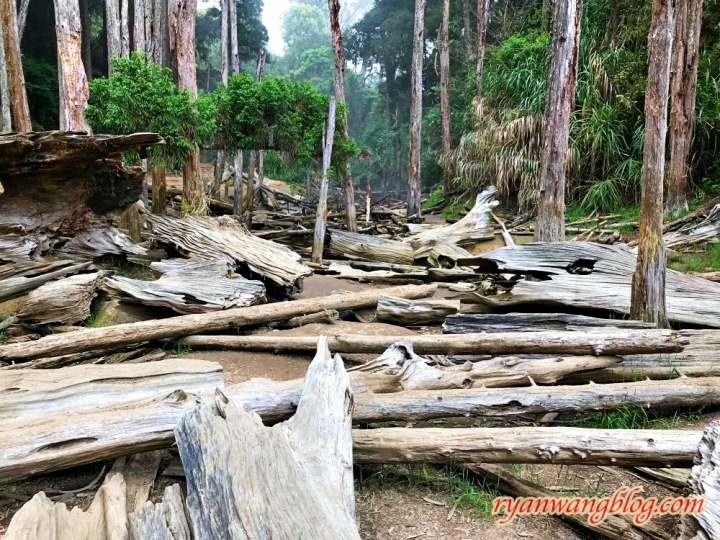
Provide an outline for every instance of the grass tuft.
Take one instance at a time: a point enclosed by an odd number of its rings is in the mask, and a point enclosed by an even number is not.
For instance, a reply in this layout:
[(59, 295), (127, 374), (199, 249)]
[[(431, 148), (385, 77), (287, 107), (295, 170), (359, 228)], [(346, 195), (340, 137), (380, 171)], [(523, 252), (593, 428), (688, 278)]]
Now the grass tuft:
[(106, 312), (102, 311), (95, 314), (93, 314), (84, 321), (83, 325), (88, 328), (100, 328), (112, 326), (117, 324), (117, 318), (109, 315)]
[(191, 347), (186, 345), (180, 344), (176, 344), (176, 345), (173, 350), (173, 354), (178, 356), (192, 353), (193, 351)]
[(683, 413), (675, 411), (671, 416), (664, 415), (661, 411), (649, 411), (644, 408), (631, 408), (624, 406), (616, 410), (593, 413), (583, 417), (573, 423), (576, 427), (610, 429), (676, 429), (698, 420), (701, 415), (701, 410)]
[(0, 345), (1, 345), (7, 342), (8, 339), (5, 331), (1, 331), (3, 332), (0, 332)]

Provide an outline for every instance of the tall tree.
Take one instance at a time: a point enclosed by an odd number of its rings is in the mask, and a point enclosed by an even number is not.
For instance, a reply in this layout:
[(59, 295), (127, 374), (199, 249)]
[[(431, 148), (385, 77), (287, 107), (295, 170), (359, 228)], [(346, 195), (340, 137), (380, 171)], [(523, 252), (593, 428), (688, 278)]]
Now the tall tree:
[(408, 188), (407, 215), (409, 217), (421, 214), (421, 181), (420, 158), (422, 113), (423, 75), (424, 41), (424, 24), (426, 0), (415, 0), (414, 30), (411, 83), (410, 135), (409, 146)]
[(229, 6), (230, 40), (230, 61), (231, 69), (233, 74), (238, 74), (240, 69), (238, 39), (237, 12), (237, 0), (228, 0)]
[[(230, 67), (233, 76), (240, 74), (239, 58), (239, 50), (237, 20), (237, 0), (228, 0), (229, 44), (230, 48), (229, 53)], [(243, 199), (243, 162), (244, 160), (243, 149), (236, 151), (233, 157), (233, 166), (235, 179), (234, 190), (234, 215), (240, 216), (246, 203)], [(248, 171), (248, 192), (251, 191), (252, 182), (249, 177), (254, 173), (254, 154), (250, 155), (250, 165), (253, 169)], [(248, 221), (251, 227), (252, 213), (252, 209), (249, 214)]]
[[(229, 22), (228, 18), (229, 0), (220, 0), (221, 24), (220, 50), (221, 64), (220, 62), (222, 84), (226, 87), (228, 83), (229, 69), (228, 63), (229, 57)], [(225, 151), (222, 149), (217, 151), (216, 156), (214, 174), (213, 194), (217, 193), (220, 188), (226, 165), (226, 158)]]
[(474, 44), (471, 21), (471, 5), (470, 0), (462, 0), (463, 29), (466, 52), (466, 59), (469, 60), (475, 56)]
[(3, 32), (3, 42), (8, 81), (12, 121), (15, 130), (21, 132), (28, 132), (32, 130), (25, 85), (18, 32), (16, 8), (14, 0), (2, 0), (0, 4), (0, 22)]
[(90, 132), (90, 126), (85, 122), (84, 114), (88, 101), (88, 83), (82, 60), (82, 36), (79, 0), (54, 0), (55, 21), (58, 55), (58, 69), (60, 113), (60, 129), (70, 131), (83, 131)]
[[(197, 0), (169, 0), (168, 17), (169, 44), (177, 65), (178, 81), (178, 88), (188, 90), (193, 101), (197, 98), (196, 62), (195, 57), (195, 24), (197, 9)], [(186, 159), (183, 169), (183, 201), (187, 206), (188, 212), (197, 213), (202, 210), (203, 198), (199, 173), (199, 150), (196, 145)]]
[(328, 121), (326, 125), (323, 140), (323, 150), (322, 177), (319, 196), (311, 257), (311, 261), (316, 264), (322, 264), (323, 260), (323, 252), (325, 241), (327, 213), (328, 183), (328, 172), (330, 165), (333, 147), (335, 126), (336, 110), (336, 101), (334, 97), (330, 98)]
[[(144, 0), (134, 0), (133, 11), (134, 18), (133, 23), (133, 50), (147, 52), (146, 39), (146, 7), (149, 7), (149, 3)], [(87, 2), (87, 0), (80, 0), (83, 1)]]
[(542, 242), (555, 242), (565, 240), (565, 180), (569, 139), (570, 119), (575, 101), (575, 93), (579, 51), (580, 27), (582, 12), (582, 0), (558, 0), (554, 3), (552, 35), (546, 82), (545, 106), (543, 118), (543, 142), (540, 173), (540, 190), (534, 240)]
[(674, 38), (671, 73), (670, 150), (670, 169), (667, 200), (665, 210), (668, 215), (688, 210), (687, 197), (687, 173), (695, 110), (702, 15), (702, 0), (677, 0), (676, 5)]
[(21, 42), (24, 33), (29, 7), (29, 0), (20, 0), (17, 16), (18, 32), (19, 39)]
[(476, 96), (478, 100), (482, 98), (482, 92), (485, 52), (486, 48), (487, 30), (489, 15), (489, 0), (478, 0), (477, 11), (477, 47), (476, 58), (477, 62), (476, 67)]
[(656, 323), (660, 328), (666, 325), (665, 287), (666, 267), (666, 255), (663, 237), (663, 193), (667, 123), (667, 114), (673, 34), (674, 0), (653, 0), (648, 55), (648, 76), (645, 97), (645, 134), (643, 156), (641, 210), (639, 226), (637, 266), (632, 282), (631, 305), (631, 318)]
[(111, 74), (112, 69), (111, 60), (114, 58), (122, 57), (121, 28), (120, 23), (120, 4), (119, 0), (106, 0), (106, 36), (108, 59), (107, 57), (108, 67), (108, 73)]
[[(328, 0), (328, 5), (330, 16), (330, 24), (335, 67), (334, 88), (336, 101), (346, 103), (344, 83), (344, 79), (345, 63), (342, 36), (340, 21), (340, 12), (341, 8), (339, 0)], [(358, 232), (353, 182), (349, 164), (350, 163), (344, 162), (340, 172), (342, 176), (344, 194), (345, 198), (345, 207), (346, 227), (349, 232)], [(345, 114), (345, 135), (347, 138), (347, 114)]]
[(129, 16), (129, 0), (120, 0), (121, 3), (120, 8), (120, 40), (121, 56), (128, 59), (130, 52)]
[(449, 194), (452, 189), (452, 180), (453, 176), (451, 152), (452, 151), (450, 105), (450, 94), (449, 90), (450, 80), (449, 22), (450, 16), (450, 0), (443, 0), (443, 15), (440, 40), (440, 83), (441, 99), (442, 151), (443, 185), (444, 193)]
[(146, 7), (146, 15), (150, 15), (150, 25), (148, 25), (146, 20), (146, 46), (149, 48), (147, 52), (152, 54), (153, 59), (156, 64), (165, 67), (169, 67), (170, 63), (169, 33), (168, 24), (168, 0), (149, 0), (151, 3), (151, 8)]
[(0, 24), (0, 133), (7, 133), (12, 131), (12, 124), (10, 102), (10, 95), (7, 70), (3, 43), (4, 41), (2, 24)]

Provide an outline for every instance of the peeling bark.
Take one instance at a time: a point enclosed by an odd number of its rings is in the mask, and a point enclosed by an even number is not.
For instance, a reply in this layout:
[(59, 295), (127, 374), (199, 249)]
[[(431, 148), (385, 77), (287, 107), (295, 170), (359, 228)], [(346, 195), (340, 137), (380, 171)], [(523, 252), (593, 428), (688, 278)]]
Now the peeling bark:
[(5, 57), (3, 26), (0, 21), (0, 133), (7, 133), (12, 131), (12, 123), (10, 101), (10, 94), (7, 67)]
[(316, 264), (322, 264), (325, 241), (327, 213), (328, 179), (328, 171), (332, 153), (334, 138), (334, 130), (336, 110), (336, 100), (332, 96), (330, 100), (328, 121), (325, 132), (323, 154), (323, 171), (318, 203), (311, 257), (311, 261)]
[(409, 151), (407, 213), (408, 217), (421, 215), (421, 171), (420, 160), (422, 112), (423, 77), (424, 38), (424, 23), (426, 0), (415, 0), (414, 32), (412, 61), (411, 90), (410, 130)]

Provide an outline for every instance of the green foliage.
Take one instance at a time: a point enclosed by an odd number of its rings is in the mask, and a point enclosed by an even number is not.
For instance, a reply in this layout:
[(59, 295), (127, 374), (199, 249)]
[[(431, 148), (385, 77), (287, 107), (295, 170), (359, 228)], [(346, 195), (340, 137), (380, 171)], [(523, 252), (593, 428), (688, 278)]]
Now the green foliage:
[(56, 65), (23, 55), (22, 61), (29, 107), (34, 129), (39, 131), (59, 128), (59, 123), (58, 113), (59, 109), (58, 76)]
[(671, 253), (668, 257), (668, 266), (672, 269), (684, 272), (711, 272), (720, 271), (720, 244), (699, 244), (693, 246), (692, 253)]
[(106, 312), (102, 311), (97, 313), (93, 314), (84, 321), (83, 325), (88, 328), (100, 328), (112, 326), (117, 324), (116, 318), (109, 315)]
[(674, 410), (668, 417), (667, 412), (656, 411), (643, 408), (632, 408), (623, 406), (615, 410), (589, 414), (574, 423), (578, 427), (612, 429), (677, 429), (697, 420), (700, 416), (700, 411), (682, 413)]
[(172, 80), (171, 71), (158, 66), (144, 53), (134, 52), (129, 59), (113, 59), (112, 77), (94, 79), (90, 84), (90, 100), (84, 115), (95, 133), (126, 134), (137, 132), (157, 132), (164, 138), (166, 144), (152, 149), (153, 164), (171, 169), (178, 169), (182, 167), (189, 152), (199, 143), (211, 136), (217, 130), (216, 121), (217, 112), (215, 99), (202, 94), (193, 102), (187, 90), (178, 91)]
[(7, 342), (7, 335), (5, 331), (0, 331), (0, 345), (1, 345)]

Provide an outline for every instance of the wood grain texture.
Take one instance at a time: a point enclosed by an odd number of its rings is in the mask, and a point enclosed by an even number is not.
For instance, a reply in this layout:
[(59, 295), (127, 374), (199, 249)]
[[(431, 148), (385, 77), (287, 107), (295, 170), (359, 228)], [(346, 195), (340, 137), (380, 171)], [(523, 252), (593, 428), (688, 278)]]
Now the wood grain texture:
[(87, 319), (91, 314), (91, 302), (96, 297), (98, 288), (103, 277), (102, 273), (97, 272), (67, 277), (44, 285), (32, 291), (27, 297), (19, 314), (19, 318), (24, 321), (31, 321), (38, 324), (60, 323), (71, 325)]
[(704, 512), (697, 514), (682, 516), (680, 540), (711, 540), (720, 537), (720, 471), (717, 465), (720, 459), (720, 447), (718, 443), (720, 436), (720, 422), (716, 421), (705, 427), (694, 461), (688, 482), (691, 494), (705, 499)]
[(147, 502), (139, 509), (128, 516), (129, 522), (129, 540), (193, 540), (193, 535), (190, 527), (182, 491), (178, 484), (174, 484), (165, 488), (162, 501), (157, 503)]
[(330, 233), (329, 255), (333, 256), (356, 260), (389, 263), (405, 265), (412, 265), (414, 260), (413, 248), (406, 243), (383, 239), (368, 235), (336, 230), (332, 229)]
[(326, 345), (321, 341), (318, 354), (309, 369), (297, 413), (288, 422), (268, 428), (264, 426), (258, 416), (244, 410), (240, 402), (230, 401), (222, 394), (196, 408), (181, 420), (175, 431), (188, 482), (188, 507), (196, 537), (200, 539), (220, 538), (335, 539), (360, 539), (354, 517), (351, 427), (353, 396), (347, 375), (339, 357), (332, 358)]
[(403, 326), (440, 324), (450, 315), (456, 314), (460, 308), (460, 301), (454, 300), (431, 299), (425, 300), (411, 300), (395, 298), (383, 295), (379, 298), (377, 309), (377, 320)]
[(514, 313), (502, 314), (490, 313), (488, 314), (454, 314), (447, 317), (443, 325), (443, 332), (448, 334), (521, 332), (558, 331), (586, 331), (590, 329), (608, 328), (633, 329), (654, 328), (653, 324), (636, 321), (617, 319), (608, 319), (560, 313)]

